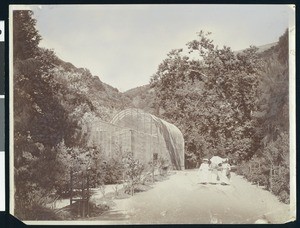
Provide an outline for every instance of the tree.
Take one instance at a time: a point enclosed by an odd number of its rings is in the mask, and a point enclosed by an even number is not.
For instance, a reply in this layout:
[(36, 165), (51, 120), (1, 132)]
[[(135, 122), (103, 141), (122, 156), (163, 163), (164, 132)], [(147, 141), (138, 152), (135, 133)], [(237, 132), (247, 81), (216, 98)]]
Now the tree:
[(132, 195), (133, 195), (136, 187), (140, 182), (141, 184), (141, 175), (144, 169), (144, 165), (137, 159), (134, 158), (132, 153), (130, 152), (126, 154), (123, 159), (123, 164), (124, 168), (125, 180), (127, 183), (127, 191), (129, 190), (131, 194)]
[(210, 35), (201, 31), (198, 35), (198, 39), (188, 43), (189, 53), (195, 52), (199, 54), (199, 59), (193, 59), (183, 53), (182, 49), (171, 51), (166, 59), (160, 64), (157, 73), (151, 78), (151, 84), (156, 92), (156, 105), (162, 109), (160, 115), (176, 125), (177, 125), (184, 135), (186, 144), (186, 157), (191, 159), (195, 164), (195, 157), (193, 154), (198, 158), (208, 155), (235, 156), (239, 159), (250, 158), (257, 147), (259, 138), (255, 134), (255, 128), (258, 121), (251, 115), (257, 108), (257, 91), (260, 62), (256, 53), (257, 48), (251, 47), (237, 54), (228, 47), (219, 48), (214, 45), (212, 40), (207, 37)]
[(59, 177), (57, 172), (62, 169), (57, 161), (57, 151), (55, 148), (58, 143), (62, 141), (68, 129), (67, 115), (64, 109), (55, 95), (59, 85), (54, 80), (50, 71), (53, 67), (56, 60), (55, 54), (50, 50), (39, 48), (38, 44), (41, 38), (38, 32), (35, 28), (36, 21), (32, 18), (33, 13), (30, 11), (14, 11), (13, 17), (14, 29), (13, 33), (14, 67), (14, 145), (15, 190), (15, 201), (16, 215), (24, 219), (28, 218), (34, 214), (32, 211), (36, 205), (42, 205), (45, 198), (54, 190), (55, 184)]
[(41, 37), (36, 28), (35, 29), (36, 24), (36, 20), (31, 16), (33, 16), (33, 12), (29, 10), (14, 10), (13, 13), (13, 50), (14, 60), (22, 60), (27, 59), (33, 57), (35, 57), (37, 53), (39, 50), (38, 45), (41, 39)]

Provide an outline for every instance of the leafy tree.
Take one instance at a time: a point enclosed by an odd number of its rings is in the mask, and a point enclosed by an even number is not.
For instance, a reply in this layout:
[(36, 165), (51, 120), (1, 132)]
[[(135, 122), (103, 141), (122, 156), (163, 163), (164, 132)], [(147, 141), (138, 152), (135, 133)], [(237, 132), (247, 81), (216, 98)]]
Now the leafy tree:
[(56, 57), (52, 51), (38, 47), (40, 36), (35, 28), (36, 21), (32, 18), (32, 11), (14, 11), (14, 34), (13, 44), (14, 54), (14, 148), (15, 184), (16, 190), (15, 194), (16, 210), (16, 215), (24, 219), (31, 215), (30, 211), (37, 204), (42, 205), (41, 199), (47, 198), (54, 189), (55, 183), (58, 178), (57, 171), (62, 169), (57, 161), (57, 152), (54, 148), (64, 137), (68, 128), (67, 116), (64, 109), (55, 95), (58, 85), (54, 80), (50, 72), (54, 65)]
[(36, 23), (36, 20), (31, 16), (33, 16), (33, 12), (29, 10), (14, 10), (13, 17), (13, 44), (14, 48), (13, 49), (14, 60), (24, 60), (30, 58), (34, 58), (39, 50), (38, 45), (41, 39), (40, 35), (35, 27)]
[(252, 47), (236, 54), (228, 47), (219, 48), (214, 45), (212, 40), (208, 38), (208, 35), (201, 31), (197, 40), (190, 41), (187, 45), (191, 53), (195, 52), (199, 54), (199, 59), (193, 59), (183, 53), (183, 49), (173, 50), (168, 54), (168, 58), (163, 61), (160, 65), (157, 72), (151, 79), (151, 84), (156, 92), (156, 105), (161, 108), (160, 114), (179, 127), (184, 135), (186, 143), (186, 157), (196, 164), (196, 160), (206, 155), (220, 155), (224, 156), (231, 155), (235, 156), (239, 159), (250, 158), (258, 145), (255, 135), (256, 119), (251, 115), (257, 108), (257, 93), (259, 69), (260, 64), (256, 52), (258, 48)]
[(288, 35), (287, 30), (279, 39), (278, 44), (270, 50), (263, 54), (262, 58), (264, 58), (264, 76), (261, 80), (261, 84), (259, 93), (260, 99), (258, 114), (260, 117), (260, 123), (263, 127), (262, 129), (262, 133), (264, 136), (264, 145), (270, 141), (275, 141), (277, 137), (281, 132), (285, 132), (289, 131), (289, 106), (288, 108), (289, 100), (289, 82), (288, 55)]

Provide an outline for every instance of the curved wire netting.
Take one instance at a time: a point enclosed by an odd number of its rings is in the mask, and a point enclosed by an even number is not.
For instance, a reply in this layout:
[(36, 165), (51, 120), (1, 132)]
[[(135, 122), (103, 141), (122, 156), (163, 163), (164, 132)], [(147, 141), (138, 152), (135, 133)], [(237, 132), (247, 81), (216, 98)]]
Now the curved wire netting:
[(109, 156), (113, 155), (116, 151), (129, 152), (133, 153), (134, 157), (138, 159), (146, 164), (153, 161), (154, 158), (158, 160), (161, 159), (168, 161), (171, 168), (179, 170), (184, 168), (184, 140), (181, 131), (174, 125), (151, 114), (143, 112), (142, 110), (136, 109), (127, 109), (120, 112), (112, 119), (110, 123), (99, 121), (91, 126), (90, 135), (90, 145), (100, 145), (106, 155)]

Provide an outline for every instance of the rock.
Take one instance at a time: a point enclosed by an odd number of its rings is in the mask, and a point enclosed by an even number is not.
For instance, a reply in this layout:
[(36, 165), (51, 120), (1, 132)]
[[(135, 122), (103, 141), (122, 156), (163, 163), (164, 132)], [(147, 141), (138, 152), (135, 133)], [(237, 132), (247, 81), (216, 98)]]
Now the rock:
[(254, 222), (254, 224), (270, 224), (270, 223), (264, 214), (262, 217)]
[(269, 224), (269, 221), (265, 219), (259, 219), (255, 221), (254, 224)]
[(163, 211), (159, 214), (162, 214), (160, 215), (164, 217), (167, 213), (167, 211)]

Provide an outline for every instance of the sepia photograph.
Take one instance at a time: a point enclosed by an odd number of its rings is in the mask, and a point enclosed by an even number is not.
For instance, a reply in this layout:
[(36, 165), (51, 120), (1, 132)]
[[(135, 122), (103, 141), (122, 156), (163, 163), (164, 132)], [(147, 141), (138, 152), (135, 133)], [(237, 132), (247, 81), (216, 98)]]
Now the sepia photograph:
[(25, 224), (109, 225), (122, 224), (281, 224), (296, 220), (295, 67), (295, 5), (246, 5), (196, 4), (100, 5), (9, 5), (10, 99), (10, 213)]

